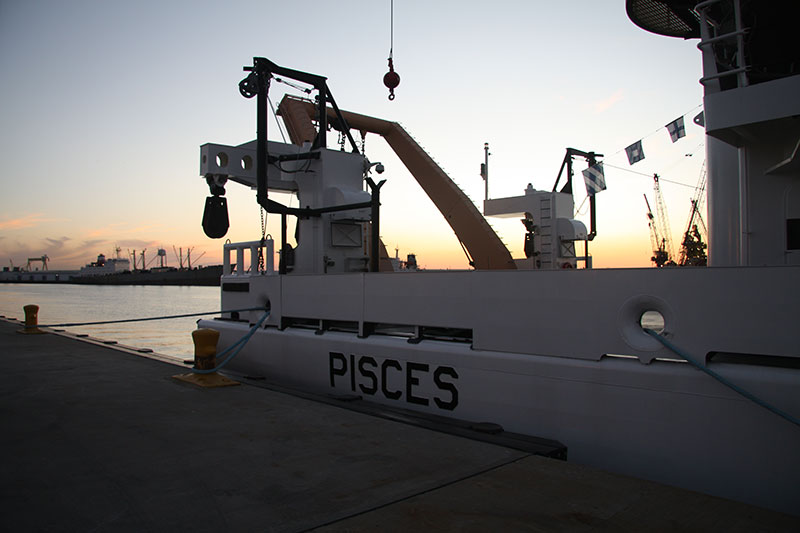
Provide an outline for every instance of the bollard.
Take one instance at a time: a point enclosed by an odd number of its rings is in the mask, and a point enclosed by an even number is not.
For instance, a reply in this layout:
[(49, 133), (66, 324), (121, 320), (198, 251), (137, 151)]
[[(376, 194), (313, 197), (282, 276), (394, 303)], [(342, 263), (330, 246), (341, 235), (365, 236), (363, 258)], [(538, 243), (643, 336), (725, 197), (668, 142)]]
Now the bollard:
[[(220, 333), (214, 329), (201, 328), (192, 332), (192, 336), (195, 350), (194, 359), (195, 368), (199, 370), (211, 370), (217, 366), (216, 358), (217, 344), (219, 339)], [(192, 373), (176, 375), (172, 378), (185, 382), (191, 383), (198, 386), (209, 388), (239, 385), (239, 382), (227, 378), (215, 372), (204, 374), (192, 372)]]
[(207, 328), (203, 328), (192, 331), (192, 336), (195, 350), (194, 359), (195, 368), (205, 370), (213, 369), (216, 365), (216, 353), (218, 340), (220, 335), (219, 331)]
[(46, 332), (38, 328), (38, 314), (39, 306), (31, 304), (23, 307), (25, 315), (25, 328), (21, 330), (17, 330), (18, 333), (27, 334), (44, 334)]

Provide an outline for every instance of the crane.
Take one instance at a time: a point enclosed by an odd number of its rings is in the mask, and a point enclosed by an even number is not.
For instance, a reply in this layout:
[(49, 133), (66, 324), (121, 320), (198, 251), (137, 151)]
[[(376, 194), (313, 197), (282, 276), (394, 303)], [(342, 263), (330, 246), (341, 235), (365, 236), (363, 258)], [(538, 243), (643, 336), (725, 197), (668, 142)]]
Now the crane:
[(653, 186), (658, 218), (658, 225), (661, 229), (662, 235), (662, 246), (667, 255), (666, 266), (670, 266), (675, 265), (671, 236), (671, 230), (667, 214), (666, 206), (660, 188), (658, 173), (653, 175), (654, 182)]
[(28, 258), (26, 268), (27, 271), (31, 271), (31, 262), (42, 262), (42, 270), (48, 270), (47, 263), (49, 261), (49, 257), (46, 254), (40, 257)]
[(153, 263), (158, 257), (159, 256), (153, 256), (147, 263), (145, 268), (149, 269), (150, 267)]
[(184, 267), (183, 255), (183, 251), (181, 247), (180, 252), (180, 254), (173, 244), (173, 251), (177, 260), (178, 260), (179, 264), (179, 268), (182, 270)]
[[(707, 236), (707, 229), (700, 211), (703, 208), (707, 171), (704, 163), (694, 196), (691, 200), (691, 206), (689, 218), (683, 237), (679, 261), (679, 266), (707, 266), (707, 255), (706, 253), (707, 245), (704, 241), (704, 237)], [(698, 228), (698, 224), (702, 231)]]
[[(189, 263), (189, 267), (191, 270), (191, 264), (190, 253), (193, 248), (192, 248), (188, 250), (187, 255), (187, 260)], [(205, 251), (195, 258), (195, 268), (197, 268), (197, 262), (201, 257), (205, 255)]]
[(647, 206), (647, 211), (648, 225), (650, 230), (651, 242), (654, 255), (650, 258), (655, 264), (659, 268), (671, 262), (669, 253), (666, 249), (666, 239), (661, 237), (658, 230), (655, 217), (652, 212), (649, 202), (645, 194), (643, 195)]

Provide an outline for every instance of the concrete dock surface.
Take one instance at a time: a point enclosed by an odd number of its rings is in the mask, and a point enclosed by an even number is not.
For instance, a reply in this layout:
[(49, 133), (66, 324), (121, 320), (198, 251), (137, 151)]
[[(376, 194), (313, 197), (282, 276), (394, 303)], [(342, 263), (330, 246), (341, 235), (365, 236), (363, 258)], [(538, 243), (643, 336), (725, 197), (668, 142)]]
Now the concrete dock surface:
[(0, 412), (2, 448), (0, 522), (1, 531), (559, 531), (799, 531), (800, 518), (743, 504), (573, 464), (490, 443), (415, 426), (251, 384), (206, 390), (171, 379), (187, 369), (166, 362), (61, 335), (19, 335), (20, 323), (0, 320)]

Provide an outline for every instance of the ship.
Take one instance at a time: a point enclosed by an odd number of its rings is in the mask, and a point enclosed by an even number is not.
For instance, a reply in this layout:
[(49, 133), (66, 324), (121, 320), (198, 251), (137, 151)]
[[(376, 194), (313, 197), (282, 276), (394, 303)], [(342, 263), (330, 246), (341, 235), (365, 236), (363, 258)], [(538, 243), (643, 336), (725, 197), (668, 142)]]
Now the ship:
[(120, 249), (116, 247), (116, 257), (108, 258), (103, 254), (99, 254), (96, 259), (78, 270), (52, 270), (46, 269), (33, 271), (7, 268), (0, 272), (0, 282), (17, 283), (64, 283), (90, 285), (170, 285), (193, 286), (219, 286), (222, 272), (222, 265), (177, 268), (162, 266), (145, 269), (131, 270), (130, 260), (119, 256)]
[(222, 272), (222, 265), (195, 267), (190, 269), (166, 268), (156, 268), (145, 270), (138, 270), (134, 271), (128, 270), (114, 273), (83, 275), (71, 277), (69, 283), (89, 285), (172, 285), (195, 286), (219, 286)]
[(130, 272), (130, 260), (119, 256), (120, 249), (116, 247), (116, 257), (112, 258), (108, 258), (103, 254), (98, 255), (96, 261), (90, 263), (80, 269), (75, 277), (102, 276)]
[[(703, 72), (709, 221), (708, 267), (592, 269), (589, 247), (596, 229), (575, 219), (571, 183), (575, 159), (592, 167), (603, 159), (594, 152), (568, 148), (564, 163), (568, 185), (543, 191), (527, 188), (519, 196), (486, 200), (482, 213), (398, 123), (338, 109), (325, 77), (284, 67), (257, 56), (238, 88), (243, 97), (256, 99), (256, 140), (235, 146), (207, 143), (200, 147), (200, 175), (210, 189), (202, 224), (209, 238), (222, 238), (228, 227), (225, 187), (232, 182), (254, 188), (259, 205), (282, 219), (278, 243), (270, 237), (223, 245), (222, 309), (260, 308), (197, 323), (220, 332), (219, 352), (247, 342), (226, 368), (237, 374), (262, 377), (278, 385), (410, 411), (558, 441), (567, 447), (569, 461), (795, 514), (800, 510), (800, 426), (800, 344), (795, 333), (800, 312), (800, 74), (791, 38), (797, 5), (738, 1), (627, 0), (625, 9), (634, 24), (655, 34), (699, 40)], [(350, 130), (381, 135), (439, 209), (470, 257), (470, 270), (395, 272), (380, 237), (381, 164), (369, 161), (359, 149)], [(273, 75), (313, 86), (315, 101), (285, 96), (278, 107), (292, 142), (267, 141), (267, 92)], [(514, 258), (483, 216), (520, 216), (525, 226), (526, 257)], [(348, 144), (347, 150), (327, 148), (327, 130), (337, 129)], [(283, 206), (269, 195), (274, 191), (295, 193), (300, 207)], [(295, 248), (287, 238), (289, 217), (297, 219)]]

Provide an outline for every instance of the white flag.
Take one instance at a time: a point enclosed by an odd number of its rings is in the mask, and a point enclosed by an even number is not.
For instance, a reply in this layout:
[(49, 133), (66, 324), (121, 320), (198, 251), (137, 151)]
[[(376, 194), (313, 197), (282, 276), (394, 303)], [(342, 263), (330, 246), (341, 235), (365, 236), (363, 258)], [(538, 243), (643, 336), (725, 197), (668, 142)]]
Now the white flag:
[(587, 192), (588, 195), (593, 195), (596, 193), (606, 189), (606, 187), (602, 161), (588, 168), (582, 172), (584, 179)]
[(679, 139), (685, 136), (684, 120), (682, 116), (665, 126), (670, 134), (671, 139), (673, 143)]

